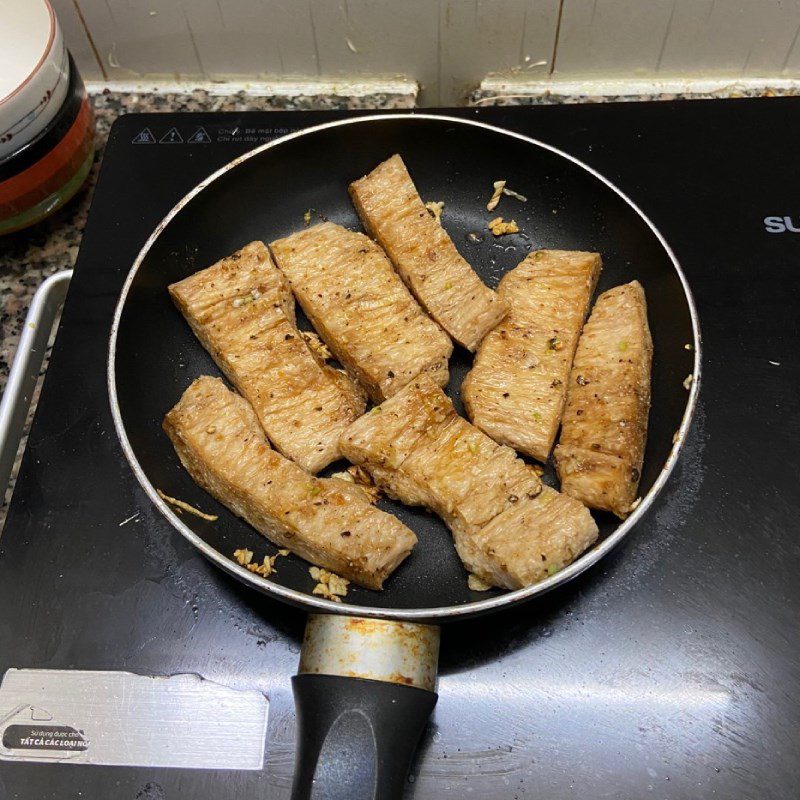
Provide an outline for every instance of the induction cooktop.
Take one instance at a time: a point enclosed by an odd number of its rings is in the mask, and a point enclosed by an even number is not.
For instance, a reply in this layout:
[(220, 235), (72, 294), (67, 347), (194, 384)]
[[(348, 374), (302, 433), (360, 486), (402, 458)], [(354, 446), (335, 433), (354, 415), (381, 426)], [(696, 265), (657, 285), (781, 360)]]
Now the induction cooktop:
[[(652, 219), (672, 246), (694, 291), (704, 337), (704, 384), (692, 429), (675, 472), (645, 519), (610, 556), (565, 587), (498, 616), (444, 626), (438, 703), (408, 778), (408, 798), (499, 800), (515, 798), (786, 798), (796, 796), (800, 772), (800, 626), (800, 551), (798, 311), (800, 305), (799, 98), (765, 99), (446, 110), (533, 136), (581, 159), (616, 183)], [(106, 390), (106, 358), (112, 314), (124, 279), (141, 246), (166, 212), (199, 180), (250, 148), (286, 133), (358, 112), (252, 112), (127, 115), (114, 125), (0, 547), (0, 797), (18, 800), (271, 800), (290, 796), (295, 721), (289, 677), (295, 672), (306, 615), (245, 588), (203, 559), (153, 508), (131, 473), (114, 432)], [(87, 741), (83, 724), (102, 732)]]

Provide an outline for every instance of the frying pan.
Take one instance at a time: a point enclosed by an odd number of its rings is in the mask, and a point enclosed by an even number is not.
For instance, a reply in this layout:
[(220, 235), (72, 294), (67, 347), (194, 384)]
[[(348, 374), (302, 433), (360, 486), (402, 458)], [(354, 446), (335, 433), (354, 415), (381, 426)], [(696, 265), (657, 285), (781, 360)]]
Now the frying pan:
[[(417, 740), (436, 701), (435, 688), (439, 622), (499, 611), (534, 597), (577, 576), (607, 554), (644, 516), (675, 464), (696, 403), (700, 373), (700, 334), (692, 295), (677, 260), (660, 233), (630, 199), (590, 167), (543, 142), (474, 121), (422, 114), (391, 114), (332, 122), (283, 137), (239, 157), (199, 184), (172, 209), (144, 245), (124, 284), (111, 331), (108, 380), (112, 411), (122, 447), (139, 482), (167, 520), (215, 564), (253, 588), (311, 611), (298, 674), (293, 680), (298, 716), (298, 745), (293, 798), (400, 798), (404, 779)], [(532, 249), (551, 248), (601, 251), (604, 264), (598, 291), (638, 278), (646, 289), (655, 352), (649, 434), (641, 480), (641, 503), (625, 522), (597, 512), (599, 543), (568, 567), (539, 584), (516, 591), (472, 592), (445, 525), (433, 515), (385, 499), (380, 504), (414, 530), (420, 542), (380, 593), (352, 586), (342, 605), (314, 596), (307, 563), (293, 556), (280, 559), (277, 573), (265, 580), (234, 563), (232, 551), (246, 546), (260, 556), (276, 552), (271, 544), (200, 489), (182, 469), (160, 422), (195, 376), (220, 373), (169, 300), (167, 285), (211, 264), (255, 238), (268, 242), (302, 228), (306, 212), (358, 230), (360, 226), (347, 194), (348, 184), (394, 153), (401, 153), (424, 200), (445, 201), (443, 222), (461, 253), (491, 287)], [(473, 358), (467, 351), (455, 348), (448, 392), (463, 414), (458, 390)], [(156, 488), (220, 517), (215, 522), (177, 513), (158, 496)], [(497, 239), (486, 233), (486, 221), (497, 214), (517, 220), (522, 233)], [(503, 179), (528, 202), (505, 197), (492, 215), (485, 208), (494, 181)], [(687, 392), (683, 382), (690, 373), (694, 378)]]

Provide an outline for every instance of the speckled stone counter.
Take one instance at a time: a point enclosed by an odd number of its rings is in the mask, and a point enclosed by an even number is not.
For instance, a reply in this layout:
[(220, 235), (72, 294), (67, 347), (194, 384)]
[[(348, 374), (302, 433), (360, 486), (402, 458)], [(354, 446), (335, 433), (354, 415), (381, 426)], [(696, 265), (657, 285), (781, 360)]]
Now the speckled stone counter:
[[(0, 391), (4, 390), (26, 313), (34, 293), (43, 280), (58, 271), (71, 268), (75, 262), (106, 140), (112, 124), (119, 115), (131, 112), (284, 110), (381, 108), (412, 108), (415, 100), (413, 95), (376, 94), (356, 97), (340, 96), (255, 97), (239, 93), (229, 96), (219, 96), (200, 90), (187, 94), (125, 94), (106, 91), (92, 95), (97, 123), (97, 150), (94, 165), (85, 185), (67, 205), (43, 222), (29, 229), (0, 238)], [(0, 531), (4, 522), (6, 502), (0, 508)], [(14, 477), (5, 499), (9, 500)], [(25, 443), (24, 438), (20, 450), (21, 455)]]

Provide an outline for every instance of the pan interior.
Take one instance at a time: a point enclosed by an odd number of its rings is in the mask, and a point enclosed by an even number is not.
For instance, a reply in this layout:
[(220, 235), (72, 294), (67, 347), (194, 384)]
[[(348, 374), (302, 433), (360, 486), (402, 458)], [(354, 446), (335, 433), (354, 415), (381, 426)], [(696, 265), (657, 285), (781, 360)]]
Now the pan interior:
[[(636, 278), (646, 287), (655, 354), (650, 429), (640, 491), (643, 496), (654, 484), (666, 462), (688, 401), (681, 382), (693, 370), (693, 355), (684, 345), (694, 341), (689, 306), (678, 274), (667, 251), (639, 213), (602, 180), (558, 153), (492, 129), (460, 124), (452, 120), (391, 117), (320, 129), (267, 148), (220, 175), (177, 212), (150, 245), (133, 277), (120, 317), (114, 359), (119, 411), (132, 451), (151, 485), (219, 517), (213, 524), (185, 513), (180, 520), (227, 559), (236, 548), (248, 547), (260, 558), (276, 549), (264, 538), (201, 490), (181, 467), (160, 422), (195, 376), (221, 374), (168, 298), (167, 285), (209, 265), (253, 239), (269, 242), (303, 227), (306, 212), (361, 231), (347, 193), (348, 184), (394, 153), (401, 153), (424, 200), (444, 202), (443, 223), (463, 256), (491, 287), (532, 249), (551, 248), (600, 251), (604, 265), (598, 292)], [(350, 586), (349, 605), (390, 609), (416, 609), (464, 606), (502, 592), (472, 593), (446, 527), (435, 515), (383, 499), (380, 504), (414, 530), (420, 540), (413, 553), (387, 582), (383, 593)], [(270, 581), (307, 594), (314, 586), (305, 561), (291, 556), (279, 559)], [(457, 347), (451, 360), (450, 395), (462, 414), (459, 386), (472, 362), (472, 355)], [(504, 197), (494, 212), (485, 210), (494, 181), (503, 179), (528, 202)], [(497, 215), (518, 221), (521, 234), (495, 238), (485, 230), (487, 221)], [(595, 512), (603, 542), (621, 523), (610, 515)], [(310, 327), (300, 313), (301, 327)]]

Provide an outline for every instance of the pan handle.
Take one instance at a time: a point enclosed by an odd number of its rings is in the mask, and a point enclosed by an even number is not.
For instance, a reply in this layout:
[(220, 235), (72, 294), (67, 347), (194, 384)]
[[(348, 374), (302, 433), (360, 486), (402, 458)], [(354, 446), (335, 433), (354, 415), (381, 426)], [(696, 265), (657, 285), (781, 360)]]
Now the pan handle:
[(297, 749), (292, 800), (401, 800), (409, 767), (418, 741), (438, 698), (435, 690), (440, 630), (435, 626), (333, 615), (310, 615), (300, 658), (299, 674), (292, 678), (297, 715)]
[(6, 386), (0, 402), (0, 504), (2, 504), (14, 463), (53, 326), (63, 304), (72, 274), (72, 270), (64, 270), (47, 278), (36, 291), (27, 314)]

